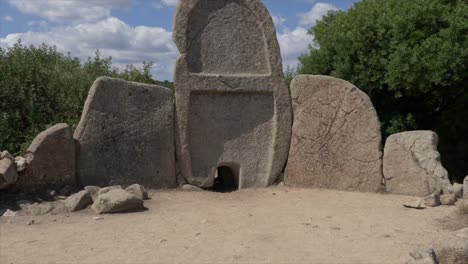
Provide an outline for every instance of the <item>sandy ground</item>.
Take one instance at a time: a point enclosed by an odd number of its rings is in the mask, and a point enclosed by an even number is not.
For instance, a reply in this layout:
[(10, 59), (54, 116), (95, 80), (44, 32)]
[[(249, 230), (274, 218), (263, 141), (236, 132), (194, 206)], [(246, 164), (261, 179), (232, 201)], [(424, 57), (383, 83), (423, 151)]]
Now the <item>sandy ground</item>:
[[(360, 263), (404, 263), (409, 257), (408, 253), (415, 248), (428, 248), (433, 240), (449, 232), (442, 224), (453, 216), (455, 208), (444, 206), (422, 210), (406, 209), (401, 204), (410, 197), (379, 194), (367, 194), (320, 190), (310, 190), (279, 187), (272, 187), (267, 189), (247, 190), (229, 193), (164, 191), (151, 192), (152, 199), (145, 202), (148, 211), (128, 214), (104, 215), (102, 220), (96, 220), (90, 210), (63, 215), (0, 217), (0, 263), (91, 263), (95, 264), (112, 263), (191, 263), (336, 263), (355, 264)], [(32, 219), (36, 220), (34, 225), (25, 224)]]

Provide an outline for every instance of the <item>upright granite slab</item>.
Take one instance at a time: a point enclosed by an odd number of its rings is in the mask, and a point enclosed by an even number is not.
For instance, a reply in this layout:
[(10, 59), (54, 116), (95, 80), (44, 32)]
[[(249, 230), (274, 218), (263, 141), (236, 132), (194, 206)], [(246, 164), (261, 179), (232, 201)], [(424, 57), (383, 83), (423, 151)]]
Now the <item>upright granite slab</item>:
[(179, 2), (175, 16), (173, 38), (181, 54), (177, 60), (175, 72), (176, 102), (178, 133), (178, 153), (180, 169), (184, 177), (190, 184), (207, 188), (212, 187), (228, 173), (238, 188), (259, 187), (266, 186), (274, 182), (285, 166), (290, 141), (291, 121), (291, 104), (287, 86), (284, 80), (279, 46), (276, 37), (276, 32), (271, 16), (260, 0), (187, 0)]
[(111, 78), (103, 77), (96, 80), (89, 93), (80, 122), (74, 134), (78, 149), (77, 160), (77, 172), (80, 182), (83, 186), (92, 185), (102, 186), (115, 185), (129, 185), (138, 183), (150, 188), (158, 188), (175, 187), (176, 183), (175, 176), (174, 117), (173, 94), (171, 90), (159, 86), (135, 83)]
[(53, 126), (40, 133), (33, 141), (28, 148), (25, 156), (27, 165), (25, 170), (20, 173), (18, 181), (12, 188), (24, 192), (35, 192), (44, 191), (49, 188), (59, 189), (65, 186), (76, 186), (76, 179), (75, 144), (71, 127), (66, 124), (62, 123)]
[(410, 131), (391, 135), (387, 140), (385, 144), (383, 170), (386, 181), (386, 188), (388, 193), (410, 195), (423, 197), (435, 193), (439, 193), (442, 191), (447, 194), (452, 186), (448, 177), (448, 173), (441, 163), (440, 159), (440, 155), (437, 149), (438, 135), (431, 131)]
[(294, 119), (292, 133), (292, 140), (287, 168), (286, 184), (301, 187), (311, 187), (355, 191), (377, 191), (383, 188), (381, 140), (380, 123), (376, 112), (368, 96), (350, 83), (342, 80), (326, 76), (300, 75), (295, 77), (291, 84), (291, 90), (293, 99)]

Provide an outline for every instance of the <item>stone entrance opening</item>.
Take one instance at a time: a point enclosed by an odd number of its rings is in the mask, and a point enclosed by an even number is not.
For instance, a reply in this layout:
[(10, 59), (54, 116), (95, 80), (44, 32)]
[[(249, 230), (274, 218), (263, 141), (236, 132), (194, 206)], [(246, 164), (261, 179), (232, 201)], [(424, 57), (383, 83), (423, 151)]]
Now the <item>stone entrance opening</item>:
[(224, 193), (231, 192), (235, 191), (239, 189), (239, 181), (238, 177), (234, 171), (229, 167), (225, 166), (222, 166), (217, 168), (217, 176), (214, 183), (212, 190), (215, 192), (219, 192)]

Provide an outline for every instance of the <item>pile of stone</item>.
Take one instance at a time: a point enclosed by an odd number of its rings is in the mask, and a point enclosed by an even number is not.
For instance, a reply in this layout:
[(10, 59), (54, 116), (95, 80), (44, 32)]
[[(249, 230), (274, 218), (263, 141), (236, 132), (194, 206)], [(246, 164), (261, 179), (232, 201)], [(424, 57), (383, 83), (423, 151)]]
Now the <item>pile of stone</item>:
[(410, 259), (406, 264), (464, 264), (468, 263), (468, 227), (455, 232), (443, 238), (433, 242), (433, 248), (426, 250), (415, 250), (410, 253)]
[(12, 216), (19, 212), (26, 215), (43, 215), (48, 213), (55, 214), (62, 214), (79, 211), (90, 207), (96, 214), (120, 213), (130, 212), (144, 210), (144, 200), (148, 200), (148, 193), (143, 185), (133, 184), (124, 189), (120, 185), (101, 188), (96, 186), (87, 186), (82, 190), (68, 196), (60, 195), (67, 190), (62, 190), (58, 193), (54, 191), (50, 191), (49, 196), (49, 201), (42, 200), (34, 203), (29, 200), (20, 200), (15, 202), (21, 210), (17, 211), (7, 210), (2, 214), (8, 216)]

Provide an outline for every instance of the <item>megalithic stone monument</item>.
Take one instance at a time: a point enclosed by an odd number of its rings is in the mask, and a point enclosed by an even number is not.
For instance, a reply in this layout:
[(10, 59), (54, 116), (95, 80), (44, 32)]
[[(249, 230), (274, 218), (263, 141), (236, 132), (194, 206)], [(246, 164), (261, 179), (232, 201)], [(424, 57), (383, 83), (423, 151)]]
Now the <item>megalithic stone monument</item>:
[(268, 11), (260, 0), (180, 0), (175, 15), (173, 38), (181, 54), (177, 60), (175, 72), (178, 160), (183, 177), (191, 184), (201, 187), (209, 188), (220, 182), (236, 183), (236, 188), (263, 187), (273, 183), (284, 168), (289, 149), (292, 119), (291, 100), (283, 75), (281, 56), (273, 21)]

